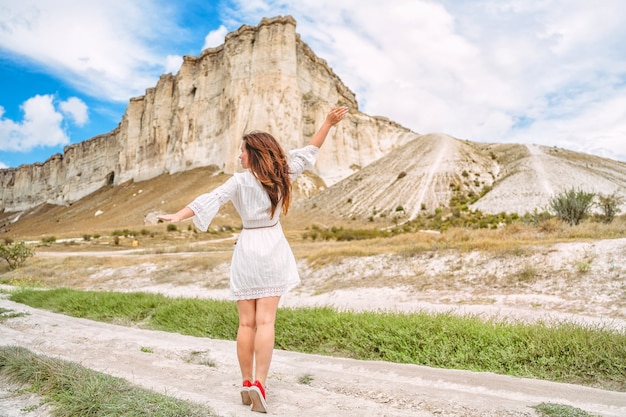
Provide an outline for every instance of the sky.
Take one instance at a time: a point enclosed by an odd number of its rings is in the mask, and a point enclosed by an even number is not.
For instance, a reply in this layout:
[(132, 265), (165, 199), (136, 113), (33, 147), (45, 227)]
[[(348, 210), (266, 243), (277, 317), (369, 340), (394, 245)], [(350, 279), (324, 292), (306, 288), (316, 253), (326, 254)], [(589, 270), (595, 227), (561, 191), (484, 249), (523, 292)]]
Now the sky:
[(476, 142), (536, 144), (569, 149), (626, 162), (626, 2), (622, 0), (320, 0), (132, 0), (0, 0), (0, 169), (45, 161), (68, 146), (111, 131), (118, 125), (131, 98), (143, 95), (166, 73), (176, 74), (185, 55), (199, 56), (203, 49), (222, 45), (226, 34), (245, 24), (255, 26), (265, 17), (293, 15), (297, 23), (296, 32), (356, 95), (360, 111), (373, 116), (384, 116), (420, 134), (439, 132)]

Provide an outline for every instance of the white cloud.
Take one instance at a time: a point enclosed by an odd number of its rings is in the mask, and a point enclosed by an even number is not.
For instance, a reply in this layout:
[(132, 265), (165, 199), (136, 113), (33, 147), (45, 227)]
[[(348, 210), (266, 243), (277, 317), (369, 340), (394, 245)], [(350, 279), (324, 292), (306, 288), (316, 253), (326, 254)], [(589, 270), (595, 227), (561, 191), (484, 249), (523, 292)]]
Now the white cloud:
[[(253, 24), (265, 16), (293, 15), (297, 22), (297, 31), (319, 56), (325, 59), (346, 85), (356, 93), (362, 112), (386, 116), (420, 133), (442, 132), (471, 140), (505, 142), (518, 141), (560, 146), (566, 143), (573, 150), (603, 152), (624, 160), (626, 117), (599, 118), (607, 108), (615, 108), (611, 96), (623, 87), (626, 77), (626, 54), (620, 40), (626, 39), (626, 3), (619, 0), (606, 0), (600, 7), (592, 2), (503, 0), (491, 2), (396, 0), (392, 2), (378, 2), (366, 0), (319, 0), (315, 2), (295, 2), (284, 0), (255, 1), (254, 7), (241, 0), (226, 15), (235, 22)], [(591, 137), (595, 138), (593, 148), (588, 144)]]
[(179, 55), (169, 55), (166, 57), (165, 72), (165, 73), (169, 73), (176, 74), (179, 70), (183, 62), (183, 57)]
[(0, 161), (0, 169), (4, 169), (9, 168), (7, 165)]
[(205, 41), (202, 50), (209, 48), (213, 48), (221, 45), (224, 43), (225, 37), (229, 31), (223, 24), (217, 29), (212, 31), (205, 37)]
[(580, 108), (580, 112), (571, 112), (562, 117), (555, 119), (542, 119), (528, 129), (520, 132), (516, 132), (512, 138), (512, 142), (535, 143), (540, 143), (542, 138), (550, 138), (550, 143), (544, 144), (620, 160), (626, 162), (626, 99), (626, 87), (609, 93), (605, 91), (606, 97)]
[(3, 118), (4, 113), (4, 109), (0, 106), (0, 137), (4, 139), (0, 143), (0, 151), (12, 151), (27, 152), (36, 147), (65, 145), (69, 144), (69, 139), (62, 128), (63, 115), (55, 109), (53, 102), (53, 96), (49, 95), (37, 95), (25, 101), (20, 107), (24, 113), (23, 121), (19, 122)]
[(74, 0), (60, 0), (42, 2), (37, 0), (20, 0), (1, 10), (0, 17), (0, 48), (18, 57), (29, 60), (33, 65), (52, 72), (81, 90), (93, 96), (116, 100), (125, 101), (155, 84), (162, 68), (164, 57), (155, 52), (160, 43), (154, 41), (170, 29), (164, 7), (160, 8), (156, 2), (138, 2), (123, 0), (109, 0), (105, 2)]
[(60, 103), (59, 106), (62, 112), (70, 118), (79, 126), (84, 126), (88, 121), (88, 107), (83, 101), (76, 97), (72, 97), (67, 100)]

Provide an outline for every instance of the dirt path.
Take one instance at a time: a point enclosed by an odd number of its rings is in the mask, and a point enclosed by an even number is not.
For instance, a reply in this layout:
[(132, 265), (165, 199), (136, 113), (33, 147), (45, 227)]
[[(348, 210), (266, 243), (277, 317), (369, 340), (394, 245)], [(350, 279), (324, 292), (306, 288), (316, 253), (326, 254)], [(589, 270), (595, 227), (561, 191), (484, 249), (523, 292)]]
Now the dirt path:
[(414, 218), (419, 215), (419, 211), (426, 200), (426, 194), (437, 188), (433, 186), (434, 175), (441, 171), (441, 167), (446, 159), (451, 159), (452, 151), (452, 147), (457, 145), (457, 142), (446, 136), (442, 136), (433, 142), (435, 149), (431, 150), (428, 155), (431, 156), (430, 168), (426, 175), (426, 177), (421, 185), (417, 190), (418, 194), (415, 205), (413, 204), (414, 210), (410, 213), (409, 218)]
[(530, 162), (532, 166), (533, 170), (536, 174), (541, 188), (545, 194), (550, 195), (555, 195), (555, 191), (549, 181), (544, 168), (544, 164), (542, 160), (546, 156), (537, 145), (525, 145), (529, 151), (530, 155)]
[[(535, 416), (532, 406), (545, 402), (566, 404), (603, 416), (626, 416), (626, 394), (570, 385), (482, 373), (448, 370), (383, 362), (371, 362), (276, 351), (268, 384), (269, 415), (309, 417), (328, 416), (344, 417), (361, 416)], [(125, 327), (79, 319), (36, 309), (8, 301), (5, 297), (0, 300), (0, 308), (27, 313), (24, 317), (10, 319), (0, 324), (0, 344), (25, 346), (35, 352), (76, 362), (86, 367), (124, 378), (133, 383), (155, 391), (208, 405), (220, 416), (257, 416), (240, 403), (237, 389), (239, 381), (234, 342), (208, 339)], [(0, 400), (1, 416), (26, 415), (22, 414), (8, 414), (7, 401)], [(311, 382), (307, 385), (299, 383), (300, 378), (310, 376)]]

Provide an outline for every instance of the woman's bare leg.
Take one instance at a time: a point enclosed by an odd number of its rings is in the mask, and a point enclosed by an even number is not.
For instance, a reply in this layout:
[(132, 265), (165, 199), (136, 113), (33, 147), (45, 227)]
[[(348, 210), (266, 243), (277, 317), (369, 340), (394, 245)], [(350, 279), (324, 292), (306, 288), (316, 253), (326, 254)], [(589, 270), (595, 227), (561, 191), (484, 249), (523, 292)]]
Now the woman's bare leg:
[(254, 381), (253, 374), (254, 352), (256, 321), (256, 300), (241, 300), (237, 302), (239, 314), (239, 325), (237, 335), (237, 354), (243, 381), (247, 380)]
[(255, 379), (260, 381), (263, 386), (265, 386), (266, 380), (268, 374), (274, 348), (275, 332), (275, 323), (276, 313), (280, 299), (280, 296), (262, 298), (256, 300), (256, 332), (254, 344), (255, 362), (256, 366)]
[[(250, 300), (237, 300), (239, 315), (239, 326), (237, 334), (237, 354), (243, 380), (259, 380), (264, 387), (268, 373), (274, 348), (275, 320), (280, 297), (276, 296)], [(256, 375), (253, 378), (253, 370)]]

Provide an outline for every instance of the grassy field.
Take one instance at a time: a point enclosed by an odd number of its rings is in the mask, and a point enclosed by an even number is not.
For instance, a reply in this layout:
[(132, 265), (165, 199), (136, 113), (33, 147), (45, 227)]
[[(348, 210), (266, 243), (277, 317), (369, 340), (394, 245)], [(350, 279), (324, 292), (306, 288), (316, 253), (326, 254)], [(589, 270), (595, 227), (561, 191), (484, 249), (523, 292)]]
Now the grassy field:
[[(449, 314), (348, 312), (338, 312), (329, 308), (283, 309), (278, 312), (276, 334), (276, 348), (293, 351), (362, 359), (416, 364), (443, 368), (462, 369), (585, 385), (617, 391), (626, 391), (626, 334), (601, 328), (583, 327), (565, 323), (548, 326), (542, 323), (528, 324), (486, 321), (473, 317), (460, 317)], [(38, 290), (22, 289), (11, 294), (11, 300), (32, 306), (87, 319), (132, 325), (189, 335), (229, 340), (235, 340), (238, 322), (236, 307), (233, 302), (182, 298), (171, 298), (156, 294), (79, 291), (71, 289)]]

